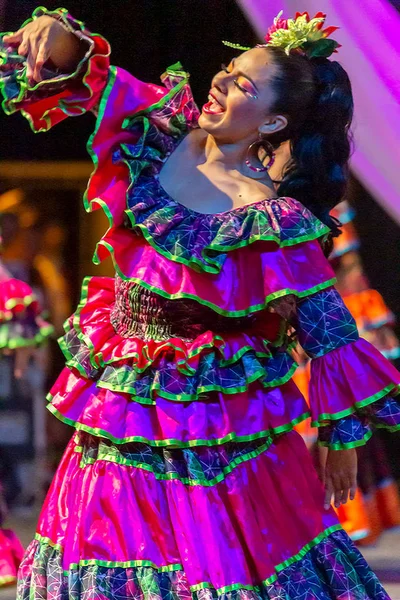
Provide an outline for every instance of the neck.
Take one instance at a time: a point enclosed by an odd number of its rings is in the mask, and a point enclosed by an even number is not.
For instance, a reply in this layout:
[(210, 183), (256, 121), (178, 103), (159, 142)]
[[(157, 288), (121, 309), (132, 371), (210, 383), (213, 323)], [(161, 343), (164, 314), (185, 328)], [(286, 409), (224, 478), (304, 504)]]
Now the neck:
[(205, 162), (203, 164), (216, 167), (224, 171), (235, 171), (250, 179), (262, 181), (263, 184), (275, 192), (274, 184), (267, 171), (257, 172), (251, 170), (246, 164), (246, 158), (249, 146), (254, 140), (254, 136), (250, 139), (246, 139), (236, 143), (218, 143), (212, 135), (208, 134), (205, 138), (203, 149), (205, 158)]

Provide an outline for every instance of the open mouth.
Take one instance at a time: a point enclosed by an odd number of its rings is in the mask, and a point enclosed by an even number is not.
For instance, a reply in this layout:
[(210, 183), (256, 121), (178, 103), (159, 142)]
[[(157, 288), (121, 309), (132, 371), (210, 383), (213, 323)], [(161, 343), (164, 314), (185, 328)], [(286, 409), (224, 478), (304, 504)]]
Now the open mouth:
[(203, 107), (203, 112), (207, 114), (220, 114), (225, 112), (225, 109), (212, 94), (209, 94), (208, 99), (209, 100)]

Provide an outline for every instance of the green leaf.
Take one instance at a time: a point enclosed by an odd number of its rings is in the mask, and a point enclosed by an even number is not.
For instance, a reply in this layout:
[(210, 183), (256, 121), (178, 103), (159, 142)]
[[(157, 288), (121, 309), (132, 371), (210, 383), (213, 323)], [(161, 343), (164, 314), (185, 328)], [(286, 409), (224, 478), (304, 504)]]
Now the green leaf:
[(334, 52), (337, 47), (339, 47), (339, 43), (332, 39), (322, 38), (322, 39), (304, 44), (303, 48), (309, 58), (328, 58)]

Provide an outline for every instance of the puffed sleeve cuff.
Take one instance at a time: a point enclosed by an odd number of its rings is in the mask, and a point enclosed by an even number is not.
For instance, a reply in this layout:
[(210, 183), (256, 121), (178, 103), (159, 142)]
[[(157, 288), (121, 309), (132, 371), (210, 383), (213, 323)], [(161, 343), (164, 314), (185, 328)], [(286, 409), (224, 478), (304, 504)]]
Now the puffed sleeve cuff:
[(368, 416), (368, 420), (376, 426), (395, 429), (400, 427), (400, 413), (396, 396), (400, 390), (400, 373), (373, 345), (361, 338), (312, 360), (311, 365), (310, 402), (313, 426), (319, 426), (333, 421), (337, 422), (350, 415)]
[(319, 427), (318, 436), (318, 444), (329, 448), (335, 450), (355, 448), (364, 445), (372, 435), (372, 432), (367, 419), (359, 415), (353, 414), (343, 418), (329, 422), (325, 425)]
[(3, 40), (4, 34), (0, 34), (0, 90), (3, 97), (3, 109), (8, 114), (20, 111), (28, 120), (34, 132), (46, 131), (69, 116), (77, 116), (94, 109), (99, 101), (108, 80), (110, 47), (107, 41), (100, 35), (90, 33), (81, 22), (76, 20), (64, 8), (51, 11), (41, 7), (35, 10), (31, 19), (23, 25), (43, 15), (49, 15), (59, 20), (65, 28), (78, 37), (84, 45), (84, 55), (73, 73), (66, 74), (43, 70), (44, 80), (31, 86), (26, 78), (26, 63), (24, 57), (19, 56), (13, 48), (5, 46)]
[(45, 341), (53, 332), (53, 327), (43, 319), (40, 306), (30, 286), (24, 282), (14, 279), (9, 279), (0, 283), (0, 350), (8, 349), (13, 350), (21, 347), (34, 346), (38, 345)]

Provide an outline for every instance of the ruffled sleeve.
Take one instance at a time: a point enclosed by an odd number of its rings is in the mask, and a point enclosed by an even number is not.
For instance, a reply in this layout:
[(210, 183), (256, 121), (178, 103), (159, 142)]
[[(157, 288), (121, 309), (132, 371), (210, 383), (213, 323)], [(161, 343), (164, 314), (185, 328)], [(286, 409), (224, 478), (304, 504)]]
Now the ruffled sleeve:
[(400, 428), (400, 403), (396, 397), (400, 390), (400, 373), (375, 347), (365, 340), (360, 338), (354, 320), (337, 291), (333, 288), (329, 288), (306, 298), (298, 303), (297, 312), (297, 329), (300, 343), (312, 359), (311, 366), (310, 403), (312, 418), (312, 425), (319, 427), (319, 443), (335, 449), (343, 449), (359, 446), (365, 443), (371, 435), (371, 426), (385, 428), (393, 431)]
[[(0, 90), (3, 97), (2, 108), (8, 115), (19, 111), (27, 118), (34, 132), (44, 132), (70, 116), (78, 116), (90, 111), (96, 114), (101, 113), (101, 118), (96, 125), (96, 133), (99, 129), (102, 120), (102, 136), (111, 138), (119, 132), (123, 121), (128, 115), (147, 106), (165, 94), (165, 88), (141, 82), (123, 70), (110, 66), (110, 45), (102, 36), (88, 31), (83, 23), (73, 18), (66, 9), (58, 9), (53, 12), (41, 7), (34, 11), (32, 18), (24, 24), (45, 14), (59, 20), (68, 30), (79, 38), (85, 50), (84, 55), (73, 73), (61, 73), (44, 69), (43, 74), (45, 79), (31, 87), (26, 77), (26, 68), (25, 59), (19, 56), (11, 47), (7, 47), (2, 40), (5, 34), (0, 34)], [(108, 103), (109, 109), (112, 104), (112, 114), (108, 113), (103, 121), (104, 107)], [(110, 139), (110, 143), (115, 142), (127, 141), (126, 133), (118, 140)]]
[(11, 350), (23, 347), (31, 346), (35, 346), (45, 341), (53, 333), (53, 327), (43, 319), (38, 301), (29, 285), (19, 280), (10, 278), (0, 282), (0, 350), (9, 349)]
[(34, 132), (46, 131), (69, 116), (77, 116), (93, 109), (98, 103), (108, 80), (110, 46), (102, 36), (90, 33), (81, 22), (77, 21), (64, 9), (49, 11), (42, 7), (35, 10), (31, 18), (23, 25), (44, 15), (48, 15), (58, 20), (72, 33), (78, 37), (85, 48), (84, 55), (73, 73), (67, 74), (43, 69), (44, 80), (31, 86), (26, 77), (26, 61), (10, 47), (5, 46), (3, 39), (4, 34), (0, 34), (0, 88), (3, 98), (3, 109), (8, 115), (20, 111), (28, 120)]

